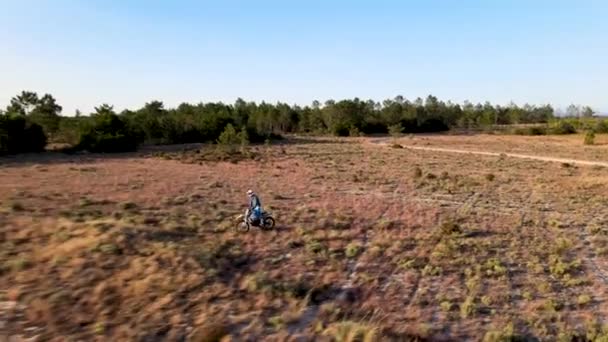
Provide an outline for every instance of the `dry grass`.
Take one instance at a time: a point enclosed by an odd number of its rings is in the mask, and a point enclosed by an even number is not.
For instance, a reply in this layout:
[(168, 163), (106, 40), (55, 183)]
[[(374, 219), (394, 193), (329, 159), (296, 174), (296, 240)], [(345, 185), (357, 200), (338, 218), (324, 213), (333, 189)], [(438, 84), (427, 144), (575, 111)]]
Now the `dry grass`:
[(474, 135), (439, 135), (417, 136), (413, 139), (400, 139), (399, 143), (405, 147), (410, 145), (417, 146), (439, 147), (468, 150), (511, 153), (538, 155), (565, 158), (580, 159), (594, 161), (608, 161), (608, 134), (596, 134), (592, 146), (584, 145), (585, 134), (580, 134), (549, 136), (522, 136), (487, 134), (476, 134)]
[[(604, 330), (589, 319), (607, 314), (607, 275), (608, 235), (605, 231), (607, 186), (605, 170), (591, 167), (566, 167), (553, 163), (395, 149), (365, 143), (365, 138), (334, 140), (329, 139), (259, 148), (252, 159), (229, 160), (195, 159), (198, 153), (136, 154), (114, 157), (65, 157), (55, 160), (17, 159), (0, 167), (0, 242), (0, 293), (4, 302), (18, 302), (24, 315), (6, 320), (5, 330), (16, 335), (38, 334), (42, 339), (107, 340), (179, 340), (183, 338), (218, 340), (229, 335), (234, 340), (283, 340), (286, 336), (336, 340), (435, 339), (503, 340), (520, 336), (551, 340), (566, 336), (602, 336)], [(458, 142), (455, 137), (409, 138), (402, 143), (465, 144), (475, 149), (525, 149), (545, 155), (587, 153), (580, 142), (561, 137), (560, 144), (574, 143), (558, 153), (553, 136), (531, 142), (530, 137), (506, 137), (494, 146), (483, 136)], [(232, 218), (248, 204), (244, 191), (255, 188), (278, 219), (276, 231), (253, 230), (245, 234), (234, 232)]]

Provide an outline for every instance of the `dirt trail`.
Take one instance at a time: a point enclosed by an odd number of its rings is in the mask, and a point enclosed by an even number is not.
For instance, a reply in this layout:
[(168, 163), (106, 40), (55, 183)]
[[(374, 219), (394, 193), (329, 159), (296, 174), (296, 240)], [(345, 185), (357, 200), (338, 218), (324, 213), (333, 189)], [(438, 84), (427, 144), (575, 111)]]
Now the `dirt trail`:
[[(498, 157), (502, 156), (515, 158), (526, 159), (549, 162), (565, 163), (592, 166), (608, 167), (608, 162), (591, 161), (575, 159), (550, 157), (546, 156), (530, 155), (520, 154), (516, 153), (494, 152), (471, 150), (452, 149), (448, 148), (406, 145), (402, 145), (405, 149), (418, 150), (449, 153), (470, 154), (488, 156), (494, 156)], [(379, 140), (372, 140), (372, 144), (384, 145), (388, 145), (388, 140), (384, 139)]]

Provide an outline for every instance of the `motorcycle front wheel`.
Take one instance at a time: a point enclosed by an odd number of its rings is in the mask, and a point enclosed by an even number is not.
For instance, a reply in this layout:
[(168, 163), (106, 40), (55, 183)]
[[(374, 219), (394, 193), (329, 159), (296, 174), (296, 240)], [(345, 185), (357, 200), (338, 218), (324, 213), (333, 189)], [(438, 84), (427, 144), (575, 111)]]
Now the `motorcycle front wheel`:
[(237, 232), (248, 232), (250, 228), (250, 226), (247, 222), (243, 221), (241, 221), (237, 223), (235, 228)]

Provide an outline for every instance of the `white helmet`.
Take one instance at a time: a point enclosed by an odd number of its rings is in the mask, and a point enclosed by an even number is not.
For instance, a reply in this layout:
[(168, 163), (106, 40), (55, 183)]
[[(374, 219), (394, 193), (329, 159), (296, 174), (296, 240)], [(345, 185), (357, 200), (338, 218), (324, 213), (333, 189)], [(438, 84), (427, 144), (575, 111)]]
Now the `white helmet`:
[(254, 193), (250, 188), (247, 192), (247, 195), (250, 196), (254, 194)]

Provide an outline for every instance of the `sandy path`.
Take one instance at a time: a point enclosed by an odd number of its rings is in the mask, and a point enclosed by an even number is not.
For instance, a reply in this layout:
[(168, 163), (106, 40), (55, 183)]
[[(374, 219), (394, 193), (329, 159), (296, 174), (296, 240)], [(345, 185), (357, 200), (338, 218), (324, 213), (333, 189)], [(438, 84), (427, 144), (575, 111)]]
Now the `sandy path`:
[[(452, 149), (448, 148), (430, 147), (406, 145), (402, 145), (405, 149), (441, 152), (447, 153), (470, 154), (488, 156), (494, 156), (498, 157), (502, 156), (515, 158), (535, 160), (549, 162), (565, 163), (592, 166), (608, 167), (608, 162), (602, 162), (564, 158), (560, 158), (545, 156), (531, 155), (512, 153), (494, 152), (471, 150)], [(382, 145), (388, 145), (388, 142), (384, 139), (380, 140), (373, 140), (372, 143)]]

